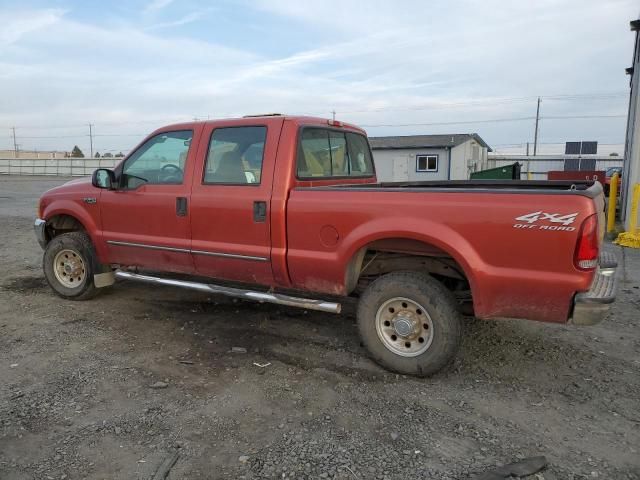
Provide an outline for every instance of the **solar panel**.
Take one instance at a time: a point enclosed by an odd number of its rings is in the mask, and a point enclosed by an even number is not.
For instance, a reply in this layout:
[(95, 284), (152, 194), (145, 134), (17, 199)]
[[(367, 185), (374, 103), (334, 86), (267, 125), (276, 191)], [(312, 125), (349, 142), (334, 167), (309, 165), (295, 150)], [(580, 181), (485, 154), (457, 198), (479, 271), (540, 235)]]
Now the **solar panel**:
[(585, 141), (581, 142), (581, 154), (596, 154), (597, 152), (597, 146), (598, 142), (596, 141)]
[(581, 142), (566, 142), (565, 149), (565, 154), (578, 155), (581, 153)]
[(581, 161), (577, 158), (572, 158), (570, 159), (565, 159), (564, 164), (564, 171), (575, 171), (579, 170), (579, 163)]
[(580, 162), (580, 170), (583, 171), (592, 171), (596, 170), (596, 159), (594, 158), (582, 158)]

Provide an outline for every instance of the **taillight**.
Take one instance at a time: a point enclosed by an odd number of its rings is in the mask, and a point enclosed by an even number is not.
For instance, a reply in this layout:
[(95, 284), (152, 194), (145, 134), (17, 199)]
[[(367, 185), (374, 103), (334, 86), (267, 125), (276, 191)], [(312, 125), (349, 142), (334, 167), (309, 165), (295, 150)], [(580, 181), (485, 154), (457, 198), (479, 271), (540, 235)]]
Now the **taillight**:
[(598, 262), (599, 247), (597, 215), (595, 214), (585, 219), (581, 227), (574, 257), (574, 263), (577, 268), (583, 270), (589, 270), (595, 268)]

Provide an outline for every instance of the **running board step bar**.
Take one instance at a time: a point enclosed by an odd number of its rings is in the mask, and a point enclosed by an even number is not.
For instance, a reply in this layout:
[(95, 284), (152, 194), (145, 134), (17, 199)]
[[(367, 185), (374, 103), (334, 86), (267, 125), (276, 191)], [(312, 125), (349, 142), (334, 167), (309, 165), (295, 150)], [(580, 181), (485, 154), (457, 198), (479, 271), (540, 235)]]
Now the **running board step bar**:
[(333, 302), (295, 297), (287, 295), (266, 292), (262, 292), (242, 289), (210, 284), (157, 277), (118, 270), (115, 273), (116, 278), (127, 280), (131, 280), (155, 284), (179, 287), (215, 294), (221, 294), (241, 299), (278, 304), (332, 313), (340, 313), (341, 309), (341, 304)]

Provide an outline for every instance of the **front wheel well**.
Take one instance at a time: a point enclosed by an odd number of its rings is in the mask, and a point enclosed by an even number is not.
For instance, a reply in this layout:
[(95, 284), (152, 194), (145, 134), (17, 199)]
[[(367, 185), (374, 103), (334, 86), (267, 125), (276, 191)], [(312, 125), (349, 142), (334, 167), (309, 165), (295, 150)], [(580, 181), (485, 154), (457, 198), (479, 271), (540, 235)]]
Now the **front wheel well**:
[(51, 240), (59, 235), (75, 231), (86, 232), (86, 230), (83, 224), (73, 216), (65, 214), (60, 214), (54, 216), (47, 220), (45, 230), (45, 232), (47, 243)]

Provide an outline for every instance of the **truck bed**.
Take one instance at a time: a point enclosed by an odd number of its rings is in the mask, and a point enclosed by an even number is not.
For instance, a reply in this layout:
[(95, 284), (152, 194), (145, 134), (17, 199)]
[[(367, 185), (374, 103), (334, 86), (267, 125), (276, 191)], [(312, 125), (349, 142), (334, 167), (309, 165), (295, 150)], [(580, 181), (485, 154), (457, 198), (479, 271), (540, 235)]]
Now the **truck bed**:
[(415, 191), (464, 192), (469, 191), (499, 193), (518, 193), (522, 192), (531, 193), (583, 195), (594, 199), (602, 190), (602, 186), (598, 182), (590, 181), (574, 181), (560, 180), (556, 181), (542, 180), (464, 180), (462, 181), (427, 181), (405, 182), (387, 182), (352, 184), (348, 184), (329, 186), (298, 187), (298, 189), (308, 188), (312, 189), (345, 190), (351, 189), (372, 191), (396, 189), (404, 191)]
[(361, 251), (375, 252), (382, 241), (386, 246), (398, 239), (408, 239), (415, 243), (413, 249), (451, 257), (465, 274), (473, 294), (474, 311), (478, 318), (527, 318), (555, 322), (565, 322), (569, 316), (573, 295), (588, 290), (594, 275), (593, 271), (580, 271), (574, 267), (574, 254), (581, 225), (589, 216), (598, 215), (602, 236), (604, 225), (604, 199), (600, 182), (471, 180), (465, 181), (391, 182), (293, 188), (287, 205), (288, 267), (295, 288), (341, 294), (349, 294), (345, 269)]

